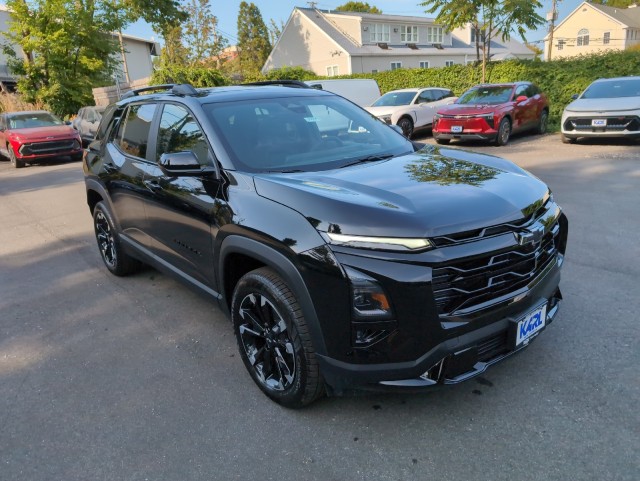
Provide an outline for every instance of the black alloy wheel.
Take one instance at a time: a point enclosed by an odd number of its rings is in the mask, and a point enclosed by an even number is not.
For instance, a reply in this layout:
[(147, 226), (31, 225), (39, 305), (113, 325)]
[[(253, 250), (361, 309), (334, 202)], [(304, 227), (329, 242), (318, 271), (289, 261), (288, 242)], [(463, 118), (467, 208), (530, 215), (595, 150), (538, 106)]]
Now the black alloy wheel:
[(547, 110), (543, 110), (540, 116), (539, 122), (536, 130), (538, 134), (542, 135), (546, 133), (548, 124), (548, 112)]
[(406, 117), (402, 117), (398, 122), (397, 124), (402, 130), (404, 136), (409, 139), (413, 133), (414, 129), (414, 124), (412, 120), (410, 118)]
[(507, 144), (509, 140), (511, 132), (511, 121), (507, 118), (503, 118), (499, 124), (498, 133), (495, 140), (495, 145), (499, 146), (503, 146)]
[(130, 256), (123, 250), (116, 232), (114, 226), (111, 216), (103, 203), (99, 201), (94, 208), (93, 219), (94, 217), (94, 230), (100, 253), (103, 261), (109, 271), (118, 276), (124, 276), (135, 272), (140, 266), (140, 262)]
[(235, 333), (242, 359), (253, 380), (267, 396), (281, 405), (292, 408), (299, 408), (309, 404), (323, 394), (324, 386), (306, 324), (300, 308), (293, 294), (281, 278), (269, 268), (261, 268), (244, 275), (235, 287), (232, 303), (232, 316)]

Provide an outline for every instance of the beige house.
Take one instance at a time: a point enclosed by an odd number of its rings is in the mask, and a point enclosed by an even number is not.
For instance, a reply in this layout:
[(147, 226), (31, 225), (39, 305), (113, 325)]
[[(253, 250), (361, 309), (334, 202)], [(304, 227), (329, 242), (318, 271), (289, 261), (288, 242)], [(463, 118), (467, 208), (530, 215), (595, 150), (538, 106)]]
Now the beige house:
[[(359, 73), (372, 73), (400, 68), (430, 68), (469, 63), (476, 60), (476, 50), (471, 28), (448, 32), (431, 18), (424, 17), (345, 12), (334, 12), (309, 8), (295, 7), (263, 68), (263, 73), (275, 68), (299, 66), (323, 76), (332, 76)], [(519, 42), (513, 41), (502, 42), (497, 39), (491, 42), (492, 59), (521, 58), (534, 59), (535, 53)]]
[[(555, 59), (612, 50), (624, 50), (632, 46), (640, 44), (640, 7), (621, 8), (583, 2), (555, 27), (553, 38), (553, 45), (551, 49), (551, 58)], [(549, 34), (545, 39), (545, 59), (549, 59)]]
[[(122, 34), (125, 54), (124, 57), (119, 52), (116, 57), (119, 62), (119, 66), (116, 70), (120, 80), (124, 81), (124, 74), (125, 60), (130, 80), (133, 81), (149, 77), (153, 73), (152, 55), (160, 55), (160, 48), (159, 43), (130, 35)], [(11, 14), (6, 6), (0, 4), (0, 43), (6, 43), (7, 41), (3, 34), (9, 30), (9, 23), (11, 19)], [(7, 57), (0, 49), (0, 80), (11, 80), (13, 77), (7, 66)], [(18, 46), (14, 46), (14, 50), (22, 55), (22, 51)], [(113, 33), (114, 40), (118, 41), (118, 33)]]

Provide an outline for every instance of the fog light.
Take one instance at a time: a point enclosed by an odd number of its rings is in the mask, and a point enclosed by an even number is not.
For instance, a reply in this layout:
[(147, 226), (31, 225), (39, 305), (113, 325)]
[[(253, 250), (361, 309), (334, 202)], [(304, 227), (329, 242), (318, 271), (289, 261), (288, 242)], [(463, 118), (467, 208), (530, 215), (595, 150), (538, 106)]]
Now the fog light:
[(378, 321), (391, 319), (393, 315), (390, 301), (381, 286), (372, 278), (349, 267), (344, 267), (351, 283), (352, 305), (352, 314), (355, 321)]

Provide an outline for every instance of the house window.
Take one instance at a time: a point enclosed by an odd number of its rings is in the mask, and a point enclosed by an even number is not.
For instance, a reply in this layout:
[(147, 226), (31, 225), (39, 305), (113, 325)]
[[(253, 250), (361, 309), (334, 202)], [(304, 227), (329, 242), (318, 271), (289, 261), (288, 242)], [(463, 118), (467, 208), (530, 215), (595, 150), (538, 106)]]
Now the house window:
[(582, 29), (578, 32), (577, 39), (577, 46), (588, 46), (589, 44), (589, 33), (588, 29)]
[(428, 27), (427, 30), (427, 42), (430, 43), (443, 43), (443, 31), (442, 27)]
[(379, 73), (378, 72), (378, 70), (376, 69), (372, 69), (372, 73), (375, 74)]
[(414, 43), (418, 42), (418, 26), (407, 26), (403, 25), (401, 28), (401, 41), (409, 43), (409, 42)]
[(454, 61), (453, 60), (449, 60), (445, 61), (445, 67), (450, 67), (454, 65)]
[(326, 67), (327, 75), (328, 76), (330, 77), (339, 75), (339, 66), (337, 65), (331, 65), (333, 66), (328, 66)]
[(429, 61), (420, 61), (419, 63), (419, 67), (425, 69), (429, 68), (430, 66), (430, 65)]
[(559, 39), (557, 45), (557, 49), (558, 51), (563, 50), (564, 46), (566, 43), (567, 42), (563, 39)]
[[(471, 29), (471, 42), (473, 45), (476, 41), (476, 30), (473, 26)], [(485, 38), (485, 34), (484, 30), (480, 29), (478, 29), (479, 37), (478, 41), (480, 42), (484, 42)]]
[(603, 35), (603, 44), (605, 44), (605, 45), (610, 43), (610, 32), (605, 32)]
[(370, 34), (370, 41), (375, 43), (380, 42), (390, 42), (390, 26), (385, 24), (373, 24), (369, 26)]
[(391, 70), (394, 70), (402, 68), (402, 62), (391, 62)]

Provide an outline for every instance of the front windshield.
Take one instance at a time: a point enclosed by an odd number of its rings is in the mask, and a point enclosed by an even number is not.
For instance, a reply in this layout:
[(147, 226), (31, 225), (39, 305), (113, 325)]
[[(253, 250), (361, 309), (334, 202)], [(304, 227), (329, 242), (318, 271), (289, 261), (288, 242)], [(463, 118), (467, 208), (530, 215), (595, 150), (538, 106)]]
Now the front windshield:
[(51, 126), (64, 125), (63, 121), (51, 114), (46, 112), (38, 112), (34, 113), (27, 113), (9, 116), (9, 128), (13, 129), (34, 128)]
[(373, 107), (398, 106), (409, 105), (413, 100), (417, 92), (418, 91), (403, 91), (401, 92), (391, 92), (387, 93), (381, 97), (372, 104)]
[(586, 99), (612, 98), (631, 97), (640, 97), (640, 78), (635, 78), (631, 79), (624, 79), (593, 83), (586, 89), (581, 98)]
[(203, 106), (233, 163), (237, 169), (252, 172), (270, 172), (313, 171), (326, 170), (341, 167), (359, 160), (372, 160), (376, 158), (397, 155), (413, 151), (412, 144), (400, 134), (362, 109), (338, 96), (313, 95), (306, 97), (269, 98), (207, 104)]
[(504, 103), (510, 100), (513, 89), (511, 86), (492, 86), (490, 87), (484, 86), (471, 89), (464, 93), (455, 103), (460, 104), (487, 105), (492, 105)]

